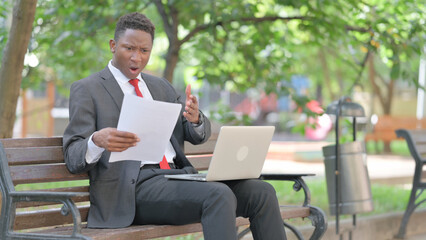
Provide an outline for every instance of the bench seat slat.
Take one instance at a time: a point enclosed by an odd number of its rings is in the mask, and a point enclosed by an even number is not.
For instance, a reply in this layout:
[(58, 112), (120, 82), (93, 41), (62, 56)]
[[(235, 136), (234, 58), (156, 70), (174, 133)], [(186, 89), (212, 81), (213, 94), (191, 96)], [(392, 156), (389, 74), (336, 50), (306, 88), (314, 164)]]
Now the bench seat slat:
[(88, 177), (87, 173), (79, 174), (73, 174), (69, 172), (64, 164), (53, 164), (49, 165), (45, 165), (23, 166), (10, 166), (10, 170), (12, 179), (15, 185), (26, 183), (31, 183), (52, 182), (74, 180), (87, 179)]
[(50, 146), (46, 147), (29, 147), (24, 149), (22, 148), (6, 148), (5, 150), (10, 166), (17, 165), (45, 164), (56, 163), (63, 163), (64, 161), (62, 147), (60, 146)]

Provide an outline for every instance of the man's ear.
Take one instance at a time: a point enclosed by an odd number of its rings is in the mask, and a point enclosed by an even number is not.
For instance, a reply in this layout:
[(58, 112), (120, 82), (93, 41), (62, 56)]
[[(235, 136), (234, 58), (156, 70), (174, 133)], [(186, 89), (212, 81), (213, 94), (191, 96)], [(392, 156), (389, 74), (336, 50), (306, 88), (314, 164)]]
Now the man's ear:
[(111, 39), (109, 42), (110, 47), (110, 51), (113, 53), (115, 53), (116, 44), (114, 39)]

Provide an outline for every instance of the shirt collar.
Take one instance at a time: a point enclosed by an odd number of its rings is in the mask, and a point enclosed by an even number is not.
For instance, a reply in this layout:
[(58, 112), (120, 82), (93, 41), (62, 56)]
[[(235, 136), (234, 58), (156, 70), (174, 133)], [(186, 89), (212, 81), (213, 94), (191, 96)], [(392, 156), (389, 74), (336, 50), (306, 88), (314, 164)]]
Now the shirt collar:
[[(127, 83), (130, 79), (125, 76), (119, 69), (112, 65), (112, 60), (110, 60), (108, 64), (108, 67), (114, 77), (118, 82), (123, 83)], [(140, 82), (142, 80), (140, 72), (137, 77), (137, 78)]]

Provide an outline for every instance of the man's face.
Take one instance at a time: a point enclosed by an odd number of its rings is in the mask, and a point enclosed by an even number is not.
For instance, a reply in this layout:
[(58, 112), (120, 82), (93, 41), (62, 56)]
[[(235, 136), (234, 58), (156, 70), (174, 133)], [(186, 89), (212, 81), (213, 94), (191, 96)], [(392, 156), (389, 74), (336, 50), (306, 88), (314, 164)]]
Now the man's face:
[(144, 69), (147, 64), (149, 60), (152, 48), (152, 38), (150, 34), (144, 31), (131, 29), (127, 29), (120, 37), (117, 42), (114, 40), (110, 40), (110, 49), (113, 54), (112, 65), (119, 69), (124, 75), (130, 79), (136, 78), (140, 72)]

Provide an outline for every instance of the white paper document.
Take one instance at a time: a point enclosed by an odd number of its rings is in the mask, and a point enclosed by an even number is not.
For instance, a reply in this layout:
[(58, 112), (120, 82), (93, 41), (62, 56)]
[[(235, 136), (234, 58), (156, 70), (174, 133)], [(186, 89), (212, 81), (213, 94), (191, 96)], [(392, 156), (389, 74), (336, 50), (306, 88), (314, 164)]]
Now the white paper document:
[(169, 141), (181, 110), (182, 106), (181, 104), (170, 103), (150, 100), (131, 95), (125, 95), (124, 97), (117, 129), (121, 131), (126, 131), (134, 133), (140, 138), (140, 140), (135, 147), (132, 147), (122, 152), (112, 152), (110, 157), (109, 162), (113, 162), (125, 160), (134, 160), (161, 161), (165, 152), (166, 147)]

